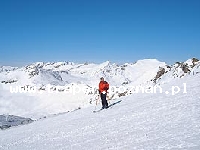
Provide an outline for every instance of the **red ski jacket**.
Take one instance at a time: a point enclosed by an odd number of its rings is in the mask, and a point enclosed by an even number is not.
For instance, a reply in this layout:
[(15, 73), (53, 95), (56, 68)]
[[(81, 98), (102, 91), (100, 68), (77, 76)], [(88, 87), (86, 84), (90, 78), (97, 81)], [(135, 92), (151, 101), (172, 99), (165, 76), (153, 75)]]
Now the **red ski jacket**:
[(107, 90), (109, 89), (109, 84), (105, 81), (100, 81), (99, 86), (99, 91), (101, 94), (104, 90), (107, 94)]

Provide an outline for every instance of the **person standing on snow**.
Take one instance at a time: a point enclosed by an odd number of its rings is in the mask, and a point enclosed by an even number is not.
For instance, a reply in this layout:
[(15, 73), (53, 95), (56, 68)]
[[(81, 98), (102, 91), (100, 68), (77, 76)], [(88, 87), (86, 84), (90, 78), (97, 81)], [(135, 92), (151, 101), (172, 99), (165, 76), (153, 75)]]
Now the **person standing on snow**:
[(105, 82), (103, 77), (102, 76), (100, 79), (99, 88), (99, 92), (102, 102), (102, 109), (107, 108), (108, 108), (108, 103), (106, 99), (107, 91), (109, 89), (109, 85), (106, 81)]

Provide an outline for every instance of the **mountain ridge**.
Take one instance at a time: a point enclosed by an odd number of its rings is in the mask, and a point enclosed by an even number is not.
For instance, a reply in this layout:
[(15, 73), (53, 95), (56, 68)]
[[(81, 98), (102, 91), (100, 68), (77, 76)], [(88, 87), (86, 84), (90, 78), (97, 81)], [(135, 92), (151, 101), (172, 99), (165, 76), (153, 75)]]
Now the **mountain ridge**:
[[(9, 70), (8, 69), (0, 72), (0, 104), (2, 107), (0, 114), (10, 113), (9, 114), (22, 116), (30, 118), (39, 118), (42, 116), (47, 116), (50, 114), (55, 114), (80, 108), (89, 106), (96, 101), (98, 90), (99, 78), (103, 76), (108, 81), (110, 86), (123, 87), (124, 91), (115, 91), (115, 93), (110, 92), (108, 96), (113, 99), (116, 99), (122, 96), (126, 96), (131, 94), (130, 87), (135, 86), (142, 86), (148, 89), (156, 85), (163, 85), (171, 82), (176, 79), (177, 80), (187, 77), (194, 76), (200, 72), (200, 61), (197, 59), (189, 59), (182, 63), (178, 62), (173, 65), (169, 66), (165, 62), (161, 62), (155, 59), (146, 59), (144, 60), (139, 60), (134, 63), (127, 63), (120, 65), (107, 61), (100, 64), (89, 63), (81, 64), (63, 62), (53, 63), (47, 63), (39, 62), (28, 65), (22, 67)], [(21, 93), (11, 93), (10, 90), (11, 86), (13, 88), (17, 87), (19, 89), (36, 88), (37, 93), (29, 93), (25, 91)], [(84, 88), (84, 90), (79, 93), (65, 93), (66, 87), (73, 89), (77, 87)], [(49, 93), (49, 85), (53, 91), (58, 91), (58, 93)]]

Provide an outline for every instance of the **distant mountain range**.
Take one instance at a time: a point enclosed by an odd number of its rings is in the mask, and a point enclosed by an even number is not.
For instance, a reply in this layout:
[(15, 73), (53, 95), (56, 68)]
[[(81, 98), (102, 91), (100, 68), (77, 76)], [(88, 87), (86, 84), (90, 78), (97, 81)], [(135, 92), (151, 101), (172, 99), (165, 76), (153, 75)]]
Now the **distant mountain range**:
[[(168, 65), (164, 62), (161, 62), (155, 59), (149, 59), (139, 60), (134, 63), (127, 63), (120, 65), (107, 61), (100, 64), (87, 63), (79, 64), (71, 62), (54, 62), (50, 63), (38, 62), (22, 67), (14, 67), (4, 66), (0, 67), (0, 114), (8, 114), (33, 118), (39, 118), (41, 117), (68, 111), (88, 106), (96, 100), (98, 94), (97, 89), (98, 89), (99, 78), (103, 76), (105, 80), (109, 82), (110, 86), (122, 86), (128, 89), (123, 92), (117, 92), (113, 94), (109, 93), (109, 97), (114, 99), (131, 94), (130, 93), (128, 87), (131, 86), (143, 86), (148, 87), (156, 85), (161, 85), (169, 83), (173, 81), (181, 79), (187, 76), (194, 76), (200, 72), (200, 60), (193, 58), (183, 62), (177, 62), (172, 65)], [(10, 91), (11, 87), (15, 88), (17, 86), (21, 89), (36, 87), (40, 93), (11, 93)], [(78, 86), (87, 90), (79, 93), (64, 93), (65, 89), (64, 86), (73, 87)], [(52, 90), (56, 90), (60, 92), (49, 94), (48, 89), (49, 84)], [(96, 90), (88, 92), (93, 86)]]
[(0, 82), (3, 84), (9, 84), (32, 85), (44, 85), (48, 84), (57, 85), (63, 85), (71, 83), (82, 83), (90, 85), (94, 85), (98, 82), (100, 77), (103, 76), (109, 82), (113, 85), (122, 85), (126, 84), (137, 85), (144, 84), (148, 82), (158, 83), (167, 82), (174, 78), (182, 78), (187, 75), (193, 75), (199, 73), (200, 60), (193, 58), (183, 62), (177, 62), (173, 65), (168, 65), (155, 59), (149, 59), (139, 60), (134, 63), (126, 63), (122, 65), (119, 65), (115, 63), (110, 63), (109, 61), (99, 64), (86, 63), (84, 64), (78, 64), (71, 62), (50, 62), (52, 63), (37, 62), (20, 68), (16, 67), (4, 66), (0, 67)]

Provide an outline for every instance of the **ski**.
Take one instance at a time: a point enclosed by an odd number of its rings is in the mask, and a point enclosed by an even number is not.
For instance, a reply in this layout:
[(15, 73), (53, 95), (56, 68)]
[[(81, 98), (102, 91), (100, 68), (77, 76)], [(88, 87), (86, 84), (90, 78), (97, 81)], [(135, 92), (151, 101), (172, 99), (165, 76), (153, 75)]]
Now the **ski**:
[(99, 112), (103, 110), (105, 110), (109, 108), (109, 107), (105, 108), (104, 109), (102, 108), (98, 110), (95, 110), (93, 111), (94, 113)]
[(115, 105), (121, 102), (121, 100), (118, 101), (109, 105), (107, 106), (109, 107), (104, 109), (102, 108), (98, 110), (95, 110), (92, 112), (96, 113), (101, 111), (104, 110), (111, 108)]
[(102, 108), (98, 110), (94, 110), (93, 113), (96, 113), (102, 111), (103, 109)]

